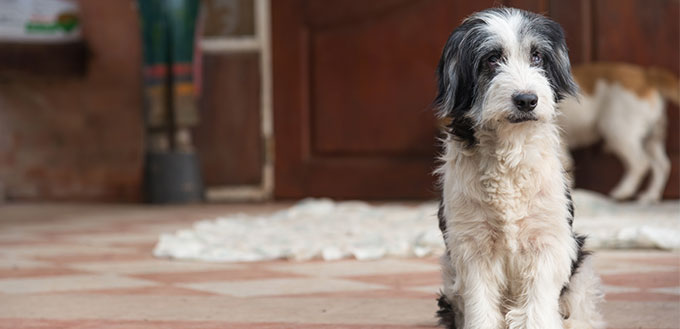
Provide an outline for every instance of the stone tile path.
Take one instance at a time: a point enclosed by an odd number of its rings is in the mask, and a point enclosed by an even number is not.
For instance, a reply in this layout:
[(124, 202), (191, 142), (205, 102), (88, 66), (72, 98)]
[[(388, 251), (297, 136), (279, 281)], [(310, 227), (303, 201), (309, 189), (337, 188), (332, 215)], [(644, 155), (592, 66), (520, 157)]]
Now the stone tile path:
[[(0, 329), (35, 328), (121, 329), (142, 328), (213, 328), (258, 329), (289, 328), (317, 329), (400, 328), (434, 328), (435, 295), (440, 283), (438, 260), (433, 257), (421, 259), (385, 259), (377, 261), (294, 262), (290, 261), (221, 264), (172, 261), (152, 258), (151, 253), (157, 234), (188, 226), (194, 221), (237, 211), (253, 213), (281, 209), (285, 204), (208, 205), (177, 207), (160, 207), (96, 205), (35, 205), (19, 204), (0, 207)], [(596, 266), (604, 281), (607, 301), (603, 308), (610, 328), (680, 328), (680, 254), (656, 251), (597, 251), (595, 258)]]

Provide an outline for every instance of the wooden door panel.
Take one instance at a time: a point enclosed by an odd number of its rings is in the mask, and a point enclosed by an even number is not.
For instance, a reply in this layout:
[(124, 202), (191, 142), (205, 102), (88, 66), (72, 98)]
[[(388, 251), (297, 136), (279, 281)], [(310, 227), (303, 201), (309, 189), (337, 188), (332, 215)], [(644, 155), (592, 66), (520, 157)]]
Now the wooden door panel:
[(679, 21), (680, 7), (680, 1), (674, 0), (599, 0), (594, 2), (594, 15), (593, 34), (597, 41), (594, 56), (596, 60), (623, 61), (645, 65), (651, 65), (662, 66), (676, 73), (680, 71), (678, 55), (678, 50), (680, 46), (680, 25)]
[(274, 82), (274, 124), (276, 145), (275, 178), (275, 196), (280, 198), (314, 196), (324, 196), (340, 198), (413, 198), (434, 197), (434, 177), (430, 174), (434, 167), (437, 133), (434, 116), (429, 107), (435, 92), (435, 67), (448, 34), (470, 13), (493, 5), (494, 1), (465, 2), (461, 1), (403, 0), (350, 1), (272, 0), (272, 31)]
[(550, 7), (551, 17), (563, 27), (569, 51), (569, 56), (572, 63), (580, 63), (589, 61), (592, 57), (591, 16), (591, 2), (588, 0), (572, 1), (556, 0), (550, 0)]
[(261, 184), (261, 168), (264, 162), (262, 149), (263, 145), (260, 129), (260, 79), (258, 54), (253, 53), (241, 54), (208, 54), (203, 57), (203, 91), (199, 103), (200, 121), (193, 133), (194, 141), (199, 154), (205, 186), (256, 185)]
[[(546, 0), (507, 0), (503, 1), (503, 5), (510, 7), (520, 8), (526, 10), (531, 11), (536, 13), (547, 14), (549, 13), (549, 2)], [(562, 0), (563, 2), (567, 2), (572, 3), (577, 1), (566, 1)]]
[(318, 1), (303, 1), (304, 17), (306, 21), (306, 25), (316, 30), (332, 26), (354, 24), (365, 22), (369, 22), (373, 19), (382, 15), (388, 15), (394, 10), (400, 11), (409, 6), (422, 0), (380, 0), (376, 1), (356, 0), (350, 0), (342, 1), (338, 0)]
[[(314, 154), (334, 155), (341, 154), (371, 157), (409, 155), (431, 157), (434, 151), (434, 140), (437, 130), (429, 107), (434, 91), (434, 68), (441, 53), (441, 42), (449, 35), (445, 28), (429, 31), (433, 22), (446, 22), (448, 18), (434, 2), (423, 1), (392, 8), (386, 13), (357, 24), (355, 20), (348, 19), (340, 24), (310, 31), (312, 83), (310, 87), (312, 94), (311, 108), (313, 114), (311, 124)], [(433, 20), (422, 20), (428, 16)]]

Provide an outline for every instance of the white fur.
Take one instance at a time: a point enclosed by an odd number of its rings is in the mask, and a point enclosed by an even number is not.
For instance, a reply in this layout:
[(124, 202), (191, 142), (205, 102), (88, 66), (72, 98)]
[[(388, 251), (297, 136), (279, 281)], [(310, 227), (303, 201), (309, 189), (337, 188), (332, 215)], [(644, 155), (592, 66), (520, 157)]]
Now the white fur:
[(600, 280), (594, 271), (591, 263), (591, 259), (587, 258), (579, 271), (572, 277), (569, 287), (570, 291), (562, 296), (560, 300), (560, 312), (568, 318), (565, 321), (565, 328), (579, 329), (582, 328), (604, 328), (606, 325), (603, 320), (598, 311), (598, 304), (603, 301), (604, 295), (600, 288)]
[[(572, 96), (559, 105), (562, 111), (559, 122), (564, 131), (564, 137), (567, 145), (572, 149), (590, 145), (602, 139), (604, 140), (606, 149), (612, 152), (622, 160), (625, 172), (623, 178), (610, 193), (612, 197), (620, 200), (633, 197), (645, 175), (651, 170), (651, 180), (646, 190), (638, 196), (638, 200), (644, 203), (655, 202), (661, 199), (670, 171), (670, 162), (665, 152), (665, 102), (656, 90), (647, 98), (642, 98), (618, 84), (614, 84), (599, 80), (596, 85), (593, 95), (583, 95), (578, 98)], [(572, 166), (569, 159), (568, 166)]]
[[(486, 16), (488, 29), (497, 35), (507, 56), (481, 99), (467, 114), (474, 120), (477, 143), (472, 149), (449, 136), (445, 142), (442, 164), (436, 172), (441, 178), (446, 229), (444, 235), (448, 253), (442, 257), (444, 285), (443, 294), (456, 308), (456, 327), (464, 329), (559, 329), (567, 326), (573, 328), (602, 328), (603, 324), (595, 306), (598, 297), (597, 280), (590, 269), (582, 269), (576, 282), (570, 283), (571, 263), (577, 252), (569, 224), (566, 191), (566, 182), (560, 157), (561, 144), (558, 128), (554, 123), (556, 115), (553, 90), (541, 69), (530, 66), (530, 40), (521, 40), (518, 31), (523, 23), (520, 14), (508, 17)], [(519, 92), (533, 92), (540, 98), (535, 110), (536, 120), (512, 124), (507, 118), (515, 109), (511, 96)], [(593, 300), (581, 308), (574, 304), (584, 299)], [(567, 283), (571, 288), (560, 298), (560, 292)], [(565, 321), (562, 316), (565, 311), (571, 312)]]

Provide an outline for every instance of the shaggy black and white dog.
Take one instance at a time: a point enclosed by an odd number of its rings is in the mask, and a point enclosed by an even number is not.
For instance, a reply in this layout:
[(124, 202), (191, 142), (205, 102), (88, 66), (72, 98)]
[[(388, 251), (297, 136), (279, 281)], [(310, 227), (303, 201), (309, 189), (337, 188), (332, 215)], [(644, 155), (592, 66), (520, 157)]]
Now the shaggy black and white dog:
[(439, 88), (435, 104), (441, 116), (448, 118), (442, 163), (436, 172), (441, 177), (442, 199), (438, 220), (448, 250), (442, 259), (444, 285), (437, 314), (445, 327), (463, 329), (524, 329), (603, 328), (604, 324), (596, 306), (602, 299), (598, 278), (592, 270), (587, 252), (582, 250), (585, 238), (572, 232), (573, 211), (564, 171), (560, 159), (560, 135), (555, 122), (557, 101), (577, 90), (572, 79), (566, 45), (561, 27), (555, 22), (537, 14), (510, 8), (495, 8), (476, 13), (465, 20), (449, 37), (437, 69)]

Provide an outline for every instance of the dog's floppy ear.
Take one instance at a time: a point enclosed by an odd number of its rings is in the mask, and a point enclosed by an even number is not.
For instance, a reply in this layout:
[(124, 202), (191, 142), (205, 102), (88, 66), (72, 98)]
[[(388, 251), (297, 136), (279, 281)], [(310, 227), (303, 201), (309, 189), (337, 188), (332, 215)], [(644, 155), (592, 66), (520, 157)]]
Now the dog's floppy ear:
[(468, 147), (476, 144), (472, 120), (466, 114), (472, 106), (475, 97), (476, 87), (477, 64), (474, 55), (474, 50), (467, 48), (474, 45), (471, 39), (471, 29), (482, 21), (478, 20), (466, 20), (463, 24), (454, 30), (446, 43), (437, 67), (438, 89), (437, 95), (433, 103), (440, 117), (452, 119), (449, 125), (450, 132), (456, 139), (465, 143)]
[(545, 18), (542, 25), (543, 32), (548, 39), (554, 51), (545, 53), (545, 70), (555, 96), (555, 101), (559, 101), (568, 95), (576, 95), (578, 88), (572, 77), (568, 51), (562, 27), (557, 23), (549, 19)]

